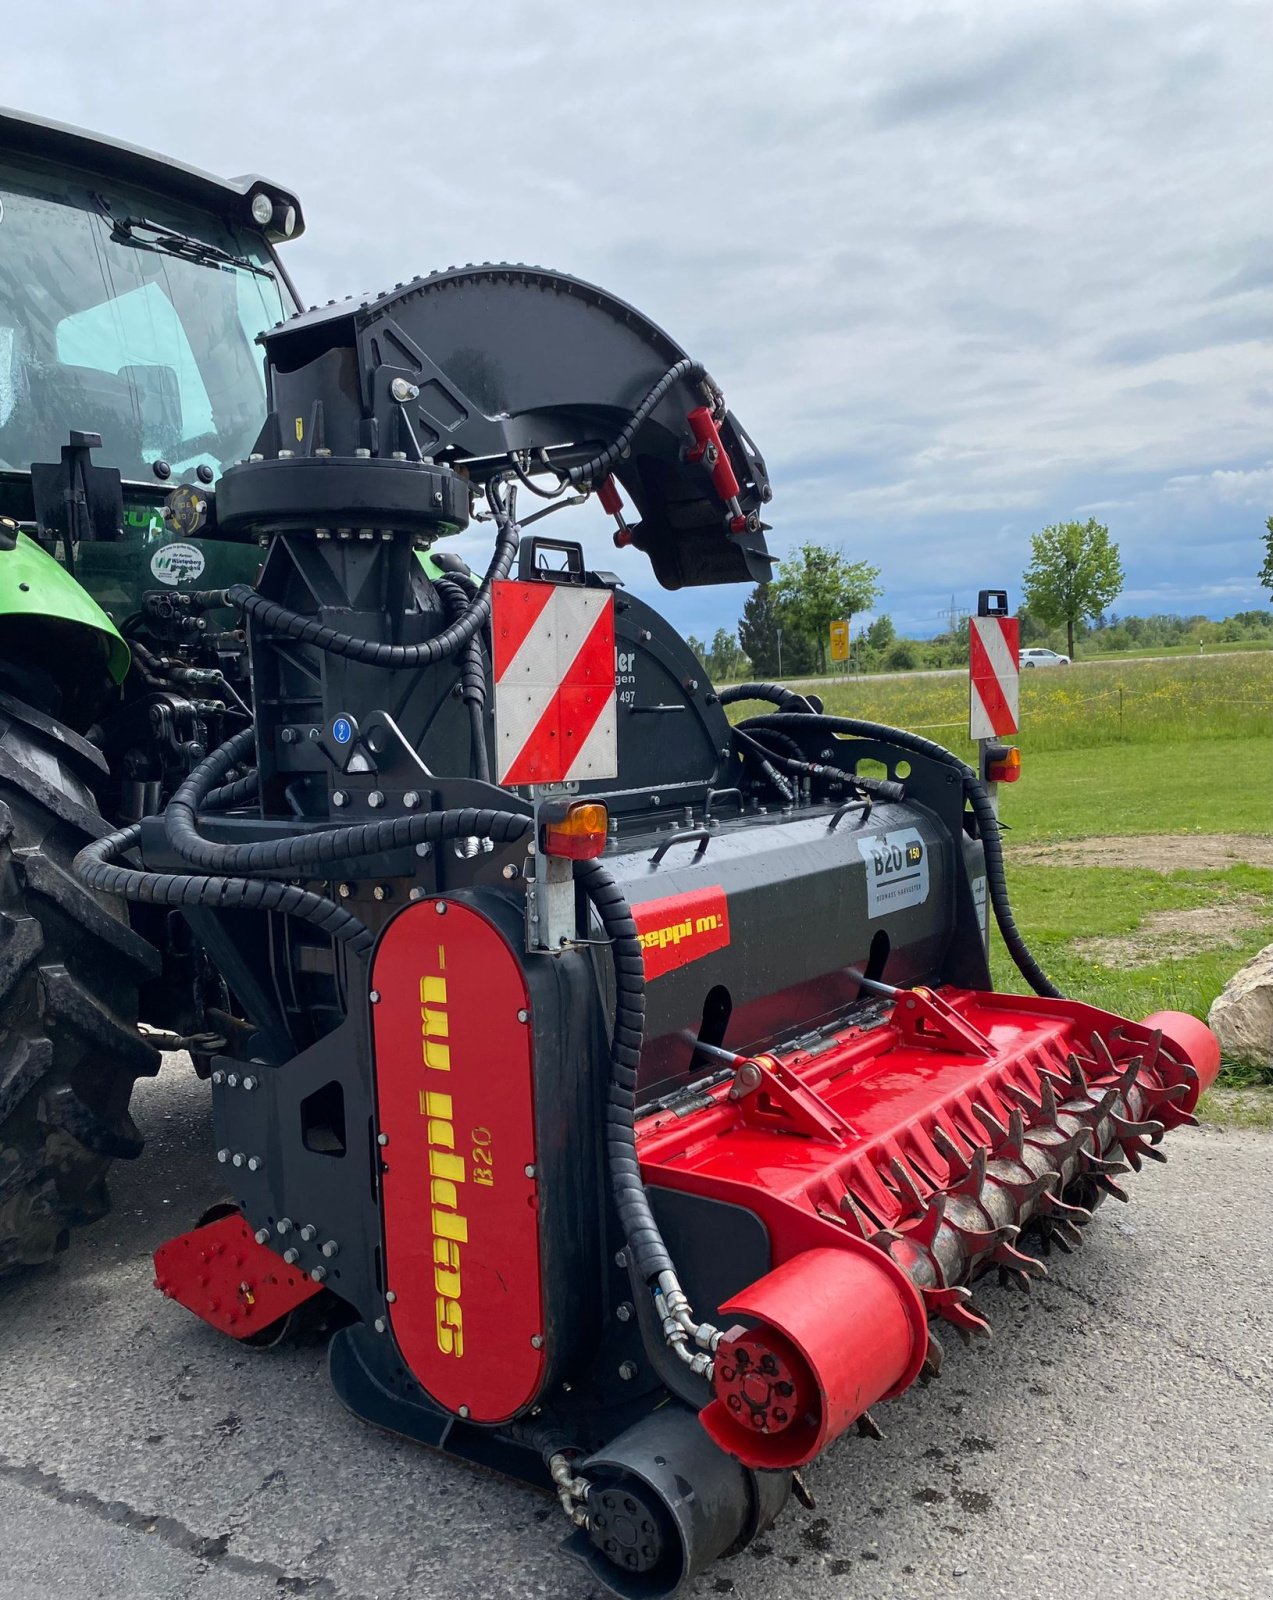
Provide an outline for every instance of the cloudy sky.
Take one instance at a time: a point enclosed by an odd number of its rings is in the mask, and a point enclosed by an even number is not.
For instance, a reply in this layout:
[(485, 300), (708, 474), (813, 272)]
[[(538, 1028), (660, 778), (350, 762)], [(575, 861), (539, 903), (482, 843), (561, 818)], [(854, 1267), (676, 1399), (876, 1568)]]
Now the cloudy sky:
[[(1273, 506), (1273, 66), (1273, 9), (1267, 0), (1151, 3), (979, 0), (942, 4), (749, 0), (601, 5), (575, 0), (384, 0), (358, 6), (65, 0), (5, 15), (0, 100), (151, 146), (217, 172), (259, 171), (294, 185), (305, 201), (309, 230), (288, 257), (305, 297), (316, 301), (467, 260), (522, 259), (592, 278), (643, 309), (708, 364), (766, 457), (774, 484), (772, 549), (816, 538), (883, 567), (886, 608), (905, 631), (933, 632), (952, 595), (966, 606), (980, 586), (1018, 587), (1030, 533), (1054, 520), (1096, 514), (1121, 544), (1128, 581), (1117, 610), (1224, 613), (1260, 603), (1258, 535)], [(707, 633), (737, 616), (742, 588), (660, 597), (641, 558), (629, 553), (622, 574), (687, 630)], [(599, 564), (616, 564), (602, 522), (582, 512)]]

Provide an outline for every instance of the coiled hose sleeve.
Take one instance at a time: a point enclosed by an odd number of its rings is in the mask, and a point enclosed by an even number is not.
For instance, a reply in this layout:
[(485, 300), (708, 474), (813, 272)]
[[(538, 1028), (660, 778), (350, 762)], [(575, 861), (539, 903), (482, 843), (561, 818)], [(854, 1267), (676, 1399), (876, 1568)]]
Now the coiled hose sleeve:
[(198, 813), (206, 806), (208, 793), (242, 755), (251, 734), (237, 734), (201, 762), (181, 784), (164, 810), (166, 839), (182, 859), (203, 870), (236, 874), (276, 873), (281, 876), (294, 876), (299, 869), (322, 869), (331, 863), (458, 837), (489, 837), (497, 843), (509, 843), (523, 837), (532, 827), (532, 819), (526, 814), (473, 808), (413, 814), (247, 844), (220, 844), (203, 838), (198, 829)]
[(605, 478), (629, 449), (639, 429), (676, 384), (683, 379), (691, 380), (706, 377), (706, 370), (701, 363), (683, 357), (672, 366), (645, 396), (611, 445), (597, 456), (570, 469), (564, 477), (571, 486), (596, 483)]
[(718, 701), (722, 706), (749, 700), (767, 701), (775, 705), (780, 712), (797, 712), (814, 714), (814, 708), (805, 697), (780, 684), (764, 681), (759, 681), (727, 686), (716, 691)]
[[(975, 771), (946, 748), (915, 733), (860, 719), (810, 713), (800, 718), (799, 726), (829, 733), (843, 733), (890, 743), (946, 765), (959, 773), (964, 793), (975, 816), (985, 855), (988, 895), (1001, 936), (1016, 967), (1037, 994), (1055, 998), (1063, 997), (1030, 951), (1015, 922), (1008, 896), (999, 822), (987, 792)], [(739, 724), (744, 731), (789, 731), (793, 725), (789, 717), (760, 717)]]
[(635, 1137), (638, 1070), (644, 1034), (645, 1005), (643, 956), (632, 911), (620, 887), (598, 862), (578, 865), (576, 875), (610, 943), (615, 983), (615, 1016), (611, 1043), (610, 1076), (605, 1115), (606, 1150), (614, 1200), (634, 1269), (646, 1283), (653, 1284), (662, 1272), (674, 1270), (642, 1181)]
[[(487, 678), (480, 631), (474, 633), (463, 648), (461, 659), (460, 695), (469, 715), (472, 776), (482, 782), (490, 782), (490, 765), (486, 742), (483, 714), (487, 698)], [(454, 621), (462, 616), (472, 600), (471, 591), (457, 579), (442, 576), (434, 582)]]
[(119, 865), (119, 857), (138, 844), (141, 824), (135, 824), (90, 843), (75, 857), (74, 868), (81, 881), (89, 887), (141, 903), (191, 908), (200, 907), (233, 910), (275, 911), (307, 921), (362, 956), (369, 952), (374, 941), (374, 934), (351, 913), (325, 897), (283, 882), (220, 876), (158, 874)]
[(492, 584), (508, 575), (518, 548), (519, 527), (509, 520), (500, 526), (492, 561), (479, 588), (463, 615), (437, 636), (414, 645), (391, 645), (348, 635), (269, 600), (247, 584), (232, 585), (226, 592), (227, 602), (262, 625), (286, 637), (343, 658), (386, 669), (396, 669), (431, 666), (459, 650), (484, 624), (490, 612)]

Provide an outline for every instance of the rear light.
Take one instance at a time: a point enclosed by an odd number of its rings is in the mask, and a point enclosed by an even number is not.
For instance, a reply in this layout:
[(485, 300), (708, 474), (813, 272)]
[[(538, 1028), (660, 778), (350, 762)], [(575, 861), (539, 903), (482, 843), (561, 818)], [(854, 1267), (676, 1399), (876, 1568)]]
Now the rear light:
[(1016, 782), (1021, 774), (1021, 754), (1018, 747), (996, 746), (988, 750), (985, 765), (985, 781), (1009, 783)]
[(540, 847), (548, 855), (578, 860), (592, 859), (601, 855), (606, 845), (608, 826), (608, 812), (605, 805), (594, 801), (555, 802), (540, 808)]

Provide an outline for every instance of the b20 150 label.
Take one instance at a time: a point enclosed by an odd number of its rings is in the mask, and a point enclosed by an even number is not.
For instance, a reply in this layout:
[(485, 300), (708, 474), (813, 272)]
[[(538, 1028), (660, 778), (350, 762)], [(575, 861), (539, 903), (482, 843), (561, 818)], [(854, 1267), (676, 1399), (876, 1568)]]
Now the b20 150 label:
[(929, 893), (930, 880), (927, 848), (918, 830), (914, 828), (905, 828), (857, 840), (858, 848), (866, 865), (868, 916), (875, 918), (925, 903)]

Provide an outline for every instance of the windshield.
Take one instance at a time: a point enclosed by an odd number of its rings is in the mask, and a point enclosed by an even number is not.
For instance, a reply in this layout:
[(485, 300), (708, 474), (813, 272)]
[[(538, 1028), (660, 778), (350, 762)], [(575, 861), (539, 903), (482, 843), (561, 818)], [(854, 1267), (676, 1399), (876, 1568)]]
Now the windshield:
[(60, 176), (0, 162), (0, 470), (27, 471), (32, 462), (57, 460), (71, 428), (97, 432), (104, 442), (93, 458), (135, 481), (158, 482), (153, 463), (167, 461), (173, 481), (193, 478), (201, 466), (218, 476), (224, 464), (248, 454), (265, 417), (263, 358), (254, 338), (294, 309), (261, 236), (155, 196), (114, 191), (107, 196)]

